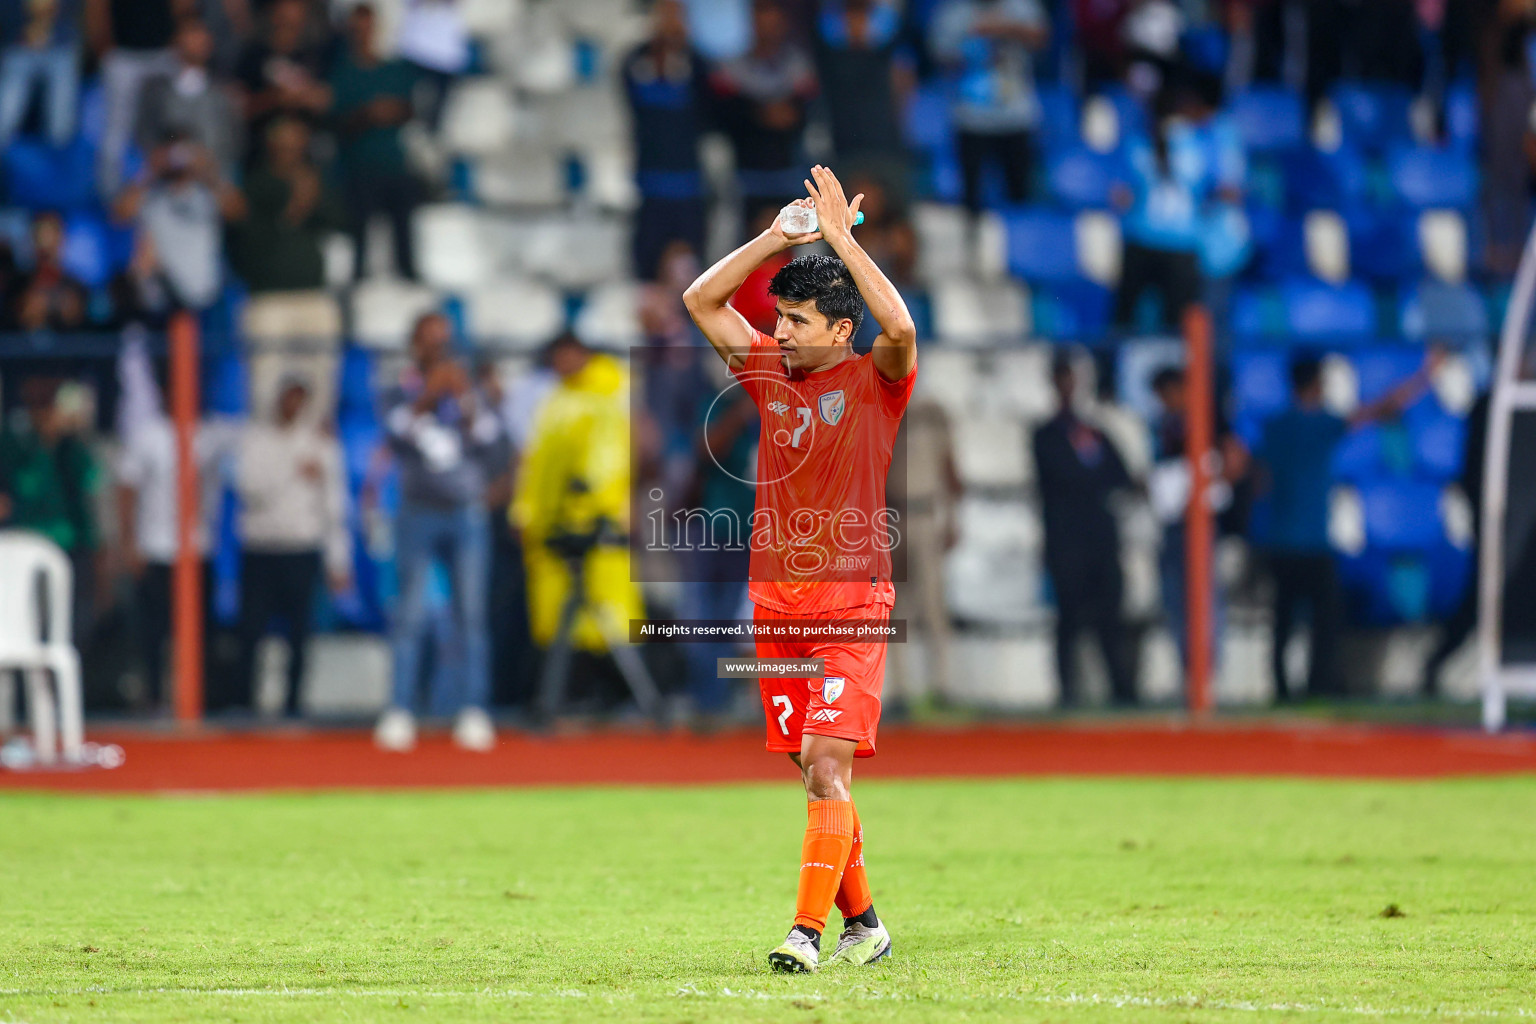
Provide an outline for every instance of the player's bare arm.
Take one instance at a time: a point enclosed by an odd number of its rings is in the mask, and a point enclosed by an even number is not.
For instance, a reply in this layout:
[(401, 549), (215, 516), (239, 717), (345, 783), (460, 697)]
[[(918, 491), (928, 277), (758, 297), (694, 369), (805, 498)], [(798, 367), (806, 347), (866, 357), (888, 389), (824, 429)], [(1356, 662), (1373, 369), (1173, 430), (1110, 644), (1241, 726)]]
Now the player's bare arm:
[[(755, 332), (746, 319), (729, 304), (730, 299), (753, 271), (768, 259), (792, 247), (820, 240), (824, 237), (820, 231), (793, 235), (785, 234), (777, 217), (771, 227), (723, 258), (700, 275), (684, 293), (684, 303), (692, 318), (711, 345), (734, 370), (742, 368), (749, 353)], [(811, 199), (799, 200), (800, 205), (811, 205)]]
[(811, 169), (812, 181), (804, 182), (817, 211), (819, 233), (843, 262), (881, 331), (874, 343), (871, 356), (879, 373), (889, 382), (904, 379), (916, 362), (916, 329), (910, 314), (899, 292), (854, 238), (852, 231), (863, 196), (858, 194), (850, 205), (838, 178), (827, 168), (819, 165)]

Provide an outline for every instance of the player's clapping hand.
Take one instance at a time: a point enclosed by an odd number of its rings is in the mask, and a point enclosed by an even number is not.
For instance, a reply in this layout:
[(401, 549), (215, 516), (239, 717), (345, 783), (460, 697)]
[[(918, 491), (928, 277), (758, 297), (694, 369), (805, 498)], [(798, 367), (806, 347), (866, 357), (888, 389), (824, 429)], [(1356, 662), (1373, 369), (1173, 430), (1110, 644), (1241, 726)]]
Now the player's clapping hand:
[(831, 241), (850, 237), (864, 195), (858, 193), (850, 204), (839, 181), (830, 169), (817, 164), (811, 171), (812, 179), (804, 182), (816, 210), (821, 235)]

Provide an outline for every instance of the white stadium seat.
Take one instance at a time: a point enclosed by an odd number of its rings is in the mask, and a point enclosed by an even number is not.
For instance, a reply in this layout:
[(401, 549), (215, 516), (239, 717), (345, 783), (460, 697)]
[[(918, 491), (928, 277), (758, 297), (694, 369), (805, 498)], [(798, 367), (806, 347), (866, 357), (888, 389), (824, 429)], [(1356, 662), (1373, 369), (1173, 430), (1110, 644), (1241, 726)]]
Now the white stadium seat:
[(1049, 418), (1056, 410), (1056, 401), (1050, 380), (1052, 349), (1046, 345), (1029, 345), (1019, 349), (1009, 349), (983, 355), (980, 377), (989, 408), (996, 408), (1029, 424)]
[(1112, 101), (1101, 95), (1096, 95), (1089, 98), (1083, 105), (1080, 124), (1082, 138), (1087, 146), (1097, 152), (1106, 153), (1112, 152), (1119, 145), (1120, 133), (1119, 115)]
[(969, 233), (969, 215), (963, 206), (925, 202), (914, 205), (912, 219), (918, 243), (918, 277), (929, 284), (964, 276), (969, 264), (967, 252)]
[(1027, 440), (1023, 423), (1016, 418), (995, 416), (960, 416), (952, 424), (954, 454), (960, 479), (968, 487), (991, 488), (1022, 488), (1028, 480), (1031, 468), (1026, 451)]
[(493, 274), (495, 269), (483, 237), (480, 211), (466, 205), (448, 203), (422, 207), (415, 213), (413, 221), (420, 272), (426, 283), (445, 290), (468, 290), (481, 284)]
[(549, 10), (555, 5), (540, 5), (529, 10), (521, 22), (518, 32), (492, 40), (492, 59), (497, 67), (505, 70), (507, 77), (520, 89), (533, 94), (556, 94), (571, 88), (576, 82), (576, 64), (573, 44), (563, 27)]
[(628, 111), (623, 98), (615, 86), (610, 84), (569, 90), (546, 100), (545, 113), (549, 120), (545, 127), (549, 139), (560, 148), (584, 153), (605, 151), (629, 145), (631, 137)]
[(640, 197), (635, 183), (633, 161), (626, 147), (600, 151), (590, 151), (583, 158), (585, 177), (582, 194), (599, 209), (618, 212), (629, 212), (638, 206)]
[(967, 497), (961, 501), (958, 512), (959, 542), (946, 563), (947, 602), (956, 615), (967, 620), (1003, 624), (1022, 624), (1036, 617), (1041, 595), (1041, 571), (1039, 553), (1042, 535), (1037, 512), (1027, 502)]
[(1350, 275), (1349, 237), (1346, 226), (1338, 213), (1328, 210), (1313, 210), (1306, 214), (1303, 224), (1305, 253), (1309, 269), (1321, 280), (1337, 284), (1347, 281)]
[(555, 289), (535, 280), (524, 278), (506, 278), (484, 285), (465, 296), (466, 330), (478, 345), (516, 351), (531, 351), (551, 340), (565, 328), (566, 318), (563, 296)]
[(476, 198), (487, 205), (501, 207), (550, 207), (564, 203), (566, 196), (566, 180), (562, 163), (555, 154), (545, 151), (519, 151), (484, 157), (474, 163), (472, 179)]
[(1074, 225), (1078, 264), (1087, 278), (1106, 287), (1113, 287), (1118, 283), (1121, 272), (1122, 247), (1119, 220), (1112, 214), (1101, 211), (1085, 211), (1076, 217)]
[(531, 224), (523, 240), (522, 265), (527, 272), (546, 278), (566, 288), (580, 289), (624, 277), (627, 273), (628, 234), (624, 223), (617, 218), (544, 218)]
[(1464, 355), (1454, 354), (1445, 358), (1433, 374), (1431, 385), (1443, 409), (1458, 417), (1467, 415), (1476, 399), (1478, 390), (1474, 372)]
[(642, 33), (647, 15), (642, 5), (630, 0), (559, 0), (558, 12), (562, 21), (573, 35), (607, 41), (611, 39), (617, 41), (634, 32), (636, 21), (640, 23)]
[(1017, 341), (1029, 333), (1031, 326), (1028, 292), (1021, 282), (1011, 281), (983, 284), (967, 279), (954, 279), (933, 287), (932, 299), (935, 330), (941, 339), (950, 344), (977, 347)]
[(1329, 510), (1328, 533), (1330, 543), (1334, 549), (1349, 555), (1357, 555), (1364, 550), (1367, 541), (1364, 508), (1359, 492), (1353, 487), (1340, 486), (1332, 489), (1329, 496)]
[(1326, 408), (1337, 415), (1347, 417), (1353, 413), (1359, 404), (1359, 380), (1354, 367), (1347, 358), (1337, 354), (1331, 354), (1323, 358), (1322, 367), (1323, 401)]
[(1321, 151), (1332, 153), (1338, 150), (1343, 140), (1343, 123), (1338, 109), (1332, 101), (1325, 98), (1318, 103), (1311, 126), (1311, 138), (1314, 146)]
[(353, 337), (360, 345), (384, 351), (402, 351), (406, 348), (409, 333), (416, 319), (424, 313), (440, 308), (440, 298), (430, 287), (392, 280), (363, 283), (353, 290), (351, 297)]
[(973, 405), (977, 388), (975, 374), (976, 355), (968, 351), (928, 347), (921, 350), (919, 356), (920, 367), (915, 387), (917, 394), (942, 406), (951, 418), (962, 414)]
[(322, 247), (326, 285), (332, 288), (342, 288), (351, 284), (353, 278), (354, 260), (354, 245), (350, 236), (342, 232), (333, 232), (325, 236)]
[(521, 0), (458, 0), (457, 5), (469, 33), (474, 36), (494, 38), (514, 33), (524, 6)]
[(461, 80), (452, 87), (444, 107), (440, 138), (444, 146), (453, 153), (474, 156), (504, 152), (513, 138), (517, 112), (511, 93), (503, 83), (491, 77), (473, 77)]
[(1426, 268), (1433, 276), (1447, 283), (1461, 283), (1466, 279), (1468, 256), (1468, 236), (1466, 223), (1461, 214), (1453, 210), (1429, 210), (1420, 215), (1418, 223), (1418, 236), (1423, 261)]
[(574, 324), (574, 330), (584, 341), (598, 347), (616, 349), (642, 343), (643, 333), (638, 314), (639, 298), (639, 285), (626, 281), (601, 286), (589, 292)]

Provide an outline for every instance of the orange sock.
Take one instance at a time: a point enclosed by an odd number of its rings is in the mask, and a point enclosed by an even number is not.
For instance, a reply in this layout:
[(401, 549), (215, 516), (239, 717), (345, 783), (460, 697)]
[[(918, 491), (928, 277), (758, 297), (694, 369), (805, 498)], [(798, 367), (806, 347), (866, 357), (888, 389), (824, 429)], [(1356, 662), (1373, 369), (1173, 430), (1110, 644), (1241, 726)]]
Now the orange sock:
[(802, 847), (802, 861), (797, 894), (795, 924), (821, 932), (825, 930), (826, 919), (834, 902), (853, 841), (854, 831), (853, 805), (851, 801), (828, 801), (812, 801), (808, 805), (808, 822)]
[(855, 805), (853, 811), (853, 840), (836, 898), (836, 905), (846, 921), (862, 914), (872, 906), (872, 898), (864, 865), (862, 826)]

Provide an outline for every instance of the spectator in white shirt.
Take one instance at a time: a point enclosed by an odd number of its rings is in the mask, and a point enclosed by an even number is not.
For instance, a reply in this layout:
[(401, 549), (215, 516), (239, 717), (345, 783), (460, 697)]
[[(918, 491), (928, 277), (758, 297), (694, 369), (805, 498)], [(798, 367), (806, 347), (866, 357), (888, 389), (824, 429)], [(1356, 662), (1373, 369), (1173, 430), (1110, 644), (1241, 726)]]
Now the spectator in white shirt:
[(273, 420), (251, 422), (242, 429), (238, 443), (235, 483), (242, 505), (239, 527), (241, 550), (240, 666), (223, 687), (210, 688), (209, 711), (250, 707), (255, 690), (256, 646), (277, 618), (283, 620), (289, 650), (285, 714), (297, 718), (316, 587), (323, 566), (328, 584), (335, 593), (350, 588), (352, 553), (342, 455), (338, 443), (303, 414), (311, 396), (305, 378), (290, 377), (280, 385)]
[[(119, 373), (123, 383), (122, 409), (134, 411), (124, 415), (121, 432), (123, 446), (117, 467), (119, 529), (126, 567), (136, 583), (134, 606), (148, 706), (152, 711), (160, 707), (165, 673), (165, 647), (171, 633), (172, 571), (179, 550), (177, 446), (174, 427), (165, 413), (156, 384), (145, 367), (128, 365), (134, 359), (148, 360), (132, 343), (125, 351)], [(191, 540), (201, 565), (204, 621), (208, 622), (212, 591), (212, 576), (208, 554), (212, 532), (210, 523), (219, 512), (224, 476), (220, 467), (230, 442), (230, 425), (224, 421), (205, 420), (199, 424), (194, 441), (194, 460), (199, 479), (199, 507)]]

